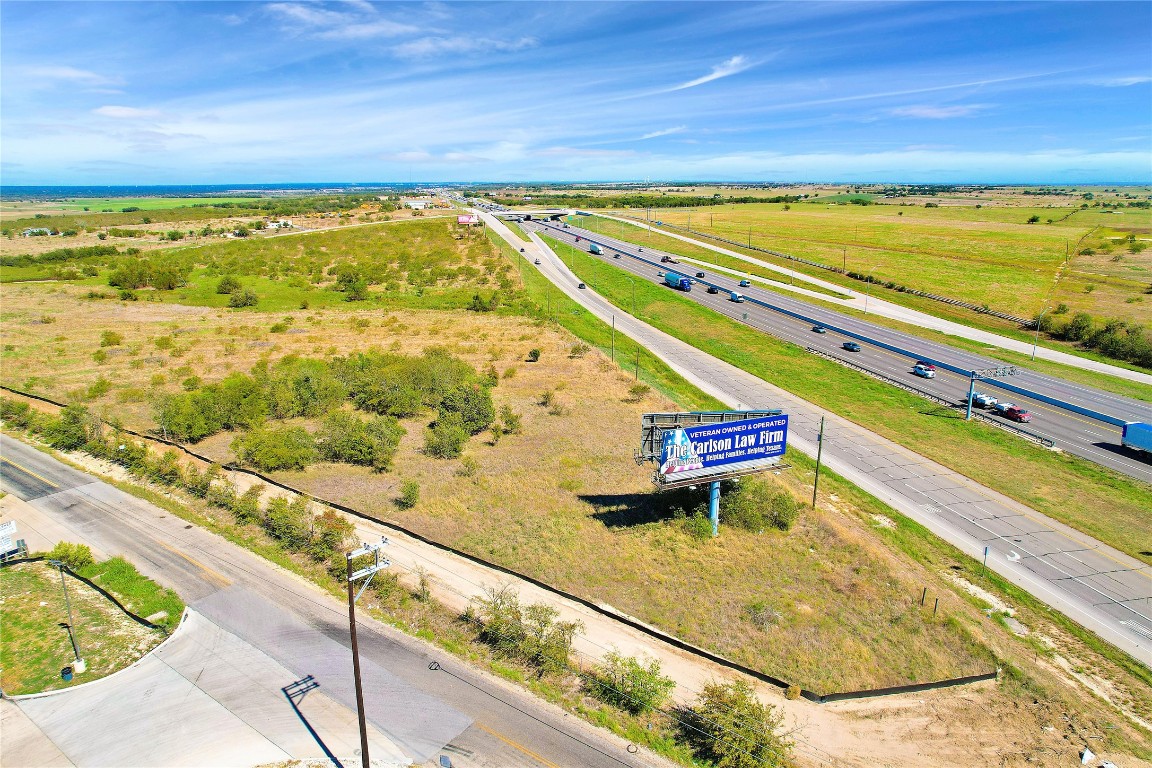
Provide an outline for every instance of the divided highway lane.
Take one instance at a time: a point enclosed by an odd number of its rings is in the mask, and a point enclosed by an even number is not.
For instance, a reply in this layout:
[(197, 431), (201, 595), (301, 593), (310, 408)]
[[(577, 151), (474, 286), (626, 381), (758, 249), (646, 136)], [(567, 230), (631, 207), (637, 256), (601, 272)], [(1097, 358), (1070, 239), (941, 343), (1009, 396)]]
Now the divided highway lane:
[[(715, 284), (723, 292), (709, 295), (701, 285), (686, 296), (723, 314), (788, 341), (833, 354), (894, 379), (934, 393), (956, 403), (964, 402), (969, 382), (968, 377), (938, 369), (934, 381), (912, 375), (913, 359), (863, 342), (861, 352), (844, 351), (840, 345), (851, 338), (834, 332), (819, 334), (812, 332), (812, 324), (754, 304), (730, 302), (729, 292), (734, 291), (811, 318), (822, 325), (832, 325), (917, 352), (921, 356), (968, 369), (994, 367), (1002, 363), (874, 325), (756, 287), (738, 287), (738, 279), (689, 264), (659, 264), (660, 258), (665, 254), (577, 228), (532, 221), (525, 224), (547, 232), (551, 236), (578, 247), (589, 237), (608, 246), (601, 257), (632, 273), (659, 284), (656, 272), (670, 269), (692, 276), (699, 271), (706, 271), (705, 283)], [(1024, 428), (1054, 441), (1059, 448), (1152, 484), (1152, 464), (1120, 446), (1120, 428), (1046, 403), (991, 386), (989, 381), (977, 382), (977, 390), (988, 392), (1003, 401), (1010, 401), (1031, 411), (1035, 419)], [(1126, 420), (1152, 423), (1152, 405), (1023, 370), (1011, 382), (1040, 392)], [(638, 258), (613, 259), (615, 251)], [(638, 257), (656, 262), (658, 266), (639, 261)]]
[[(836, 415), (831, 414), (743, 370), (719, 360), (630, 316), (590, 289), (578, 289), (579, 280), (540, 238), (538, 231), (530, 227), (532, 243), (526, 256), (540, 256), (539, 271), (587, 310), (606, 323), (614, 320), (618, 331), (634, 339), (693, 384), (734, 408), (783, 408), (789, 415), (789, 446), (813, 457), (821, 417), (826, 418), (823, 455), (826, 466), (971, 556), (980, 559), (987, 547), (988, 567), (1146, 665), (1152, 667), (1152, 568), (1133, 558)], [(497, 220), (485, 214), (484, 221), (511, 243), (516, 238)]]

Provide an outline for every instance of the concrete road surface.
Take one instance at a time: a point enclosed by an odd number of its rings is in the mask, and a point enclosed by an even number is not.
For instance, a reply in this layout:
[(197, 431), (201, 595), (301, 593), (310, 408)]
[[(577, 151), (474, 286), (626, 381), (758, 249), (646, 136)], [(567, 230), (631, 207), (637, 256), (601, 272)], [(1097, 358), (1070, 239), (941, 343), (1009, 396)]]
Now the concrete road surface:
[[(710, 266), (687, 298), (786, 341), (840, 357), (892, 379), (936, 394), (952, 403), (966, 402), (970, 377), (940, 369), (933, 381), (915, 377), (910, 370), (918, 358), (947, 363), (970, 371), (1005, 365), (1001, 362), (934, 341), (919, 338), (758, 287), (759, 279), (751, 278), (753, 286), (739, 287), (738, 282), (744, 275)], [(1025, 408), (1034, 414), (1032, 422), (1020, 426), (1031, 432), (1054, 440), (1059, 448), (1152, 484), (1152, 465), (1147, 456), (1121, 447), (1121, 428), (1023, 395), (996, 388), (995, 380), (979, 381), (977, 389)], [(1003, 378), (1005, 382), (1127, 421), (1152, 423), (1152, 404), (1022, 369), (1017, 375)], [(590, 238), (607, 246), (608, 253), (599, 257), (630, 273), (660, 284), (659, 272), (671, 270), (691, 276), (702, 270), (685, 259), (683, 264), (661, 264), (664, 252), (645, 248), (573, 226), (566, 228), (543, 222), (529, 222), (526, 228), (546, 230), (549, 235), (578, 247), (575, 237)], [(833, 326), (915, 353), (907, 356), (833, 331), (823, 334), (812, 333), (813, 325)], [(805, 321), (751, 302), (735, 303), (729, 300), (731, 291), (810, 319)], [(841, 349), (843, 341), (859, 341), (864, 349), (856, 353)], [(714, 284), (721, 292), (709, 295), (702, 287)], [(613, 259), (615, 251), (632, 258)]]
[[(0, 484), (53, 524), (51, 530), (67, 533), (67, 540), (86, 543), (104, 553), (124, 555), (148, 576), (178, 592), (202, 618), (256, 650), (285, 672), (275, 674), (276, 689), (312, 674), (321, 685), (319, 691), (346, 712), (354, 712), (346, 603), (218, 536), (188, 524), (168, 512), (74, 470), (24, 444), (0, 434)], [(447, 756), (455, 766), (588, 766), (592, 768), (663, 765), (663, 760), (644, 752), (630, 755), (627, 743), (590, 726), (508, 684), (448, 659), (443, 652), (360, 614), (358, 624), (367, 713), (371, 725), (406, 758), (417, 762)], [(326, 743), (358, 742), (358, 732), (345, 728), (320, 734)], [(107, 701), (107, 706), (125, 705), (136, 715), (148, 712), (147, 699)], [(54, 720), (43, 731), (72, 743)], [(286, 700), (278, 716), (290, 720), (295, 714)], [(170, 677), (170, 692), (193, 689)], [(218, 686), (234, 694), (213, 670), (205, 669)], [(237, 734), (240, 726), (229, 720), (228, 733)], [(129, 765), (133, 763), (86, 762), (77, 764)], [(433, 660), (443, 665), (439, 670), (428, 669)], [(37, 530), (49, 530), (40, 519)]]
[[(826, 418), (823, 459), (830, 468), (973, 557), (981, 558), (987, 546), (989, 567), (1148, 666), (1152, 666), (1152, 568), (1124, 554), (944, 467), (743, 371), (633, 318), (590, 289), (577, 289), (579, 280), (533, 231), (527, 257), (542, 259), (538, 270), (574, 300), (606, 323), (614, 317), (617, 330), (636, 340), (697, 387), (738, 409), (782, 408), (790, 416), (789, 445), (814, 458), (821, 416)], [(483, 213), (486, 224), (513, 242), (518, 241), (500, 221)]]

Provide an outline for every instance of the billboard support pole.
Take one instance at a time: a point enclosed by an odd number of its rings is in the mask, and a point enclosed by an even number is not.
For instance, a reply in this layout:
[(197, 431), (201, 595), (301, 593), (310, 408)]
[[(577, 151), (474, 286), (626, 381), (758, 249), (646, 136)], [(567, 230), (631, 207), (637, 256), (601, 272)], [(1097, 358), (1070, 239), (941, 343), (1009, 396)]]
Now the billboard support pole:
[(820, 428), (818, 436), (818, 448), (814, 483), (811, 506), (815, 509), (816, 507), (819, 478), (821, 464), (824, 430), (824, 418), (822, 415), (820, 424)]
[(714, 481), (710, 483), (709, 498), (709, 517), (712, 527), (712, 536), (717, 538), (719, 527), (719, 513), (720, 481)]

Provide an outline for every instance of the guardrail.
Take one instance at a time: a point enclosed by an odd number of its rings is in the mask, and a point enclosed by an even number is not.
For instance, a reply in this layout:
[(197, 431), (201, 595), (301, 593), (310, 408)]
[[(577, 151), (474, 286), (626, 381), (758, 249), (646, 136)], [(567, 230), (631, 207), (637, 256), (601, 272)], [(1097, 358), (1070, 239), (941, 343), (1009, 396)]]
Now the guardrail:
[[(807, 352), (823, 357), (924, 398), (952, 408), (966, 410), (966, 402), (958, 403), (940, 395), (893, 378), (852, 361), (815, 348), (806, 347)], [(1055, 441), (1012, 424), (992, 417), (983, 412), (974, 410), (972, 417), (1048, 448), (1055, 447)]]
[[(859, 333), (770, 303), (764, 300), (742, 294), (746, 303), (754, 304), (814, 325), (820, 325), (837, 333), (910, 358), (929, 362), (937, 367), (967, 377), (971, 376), (972, 371)], [(1113, 416), (1014, 385), (1006, 383), (1001, 379), (981, 379), (986, 385), (997, 387), (1115, 426), (1123, 426), (1127, 421)], [(626, 256), (659, 269), (668, 269), (668, 265), (637, 255), (624, 252)], [(714, 287), (727, 294), (732, 290), (706, 280), (694, 278), (697, 283)], [(583, 240), (617, 251), (616, 247), (605, 242), (590, 239), (582, 235)]]

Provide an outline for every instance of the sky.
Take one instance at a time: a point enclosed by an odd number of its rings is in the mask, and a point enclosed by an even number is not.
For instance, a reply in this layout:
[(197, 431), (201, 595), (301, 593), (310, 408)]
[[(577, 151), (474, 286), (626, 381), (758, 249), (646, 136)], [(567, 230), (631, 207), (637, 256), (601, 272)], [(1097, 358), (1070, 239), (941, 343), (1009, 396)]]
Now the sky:
[(1152, 2), (1136, 2), (654, 2), (180, 2), (5, 0), (0, 5), (0, 183), (12, 185), (346, 182), (708, 180), (764, 182), (1152, 183)]

